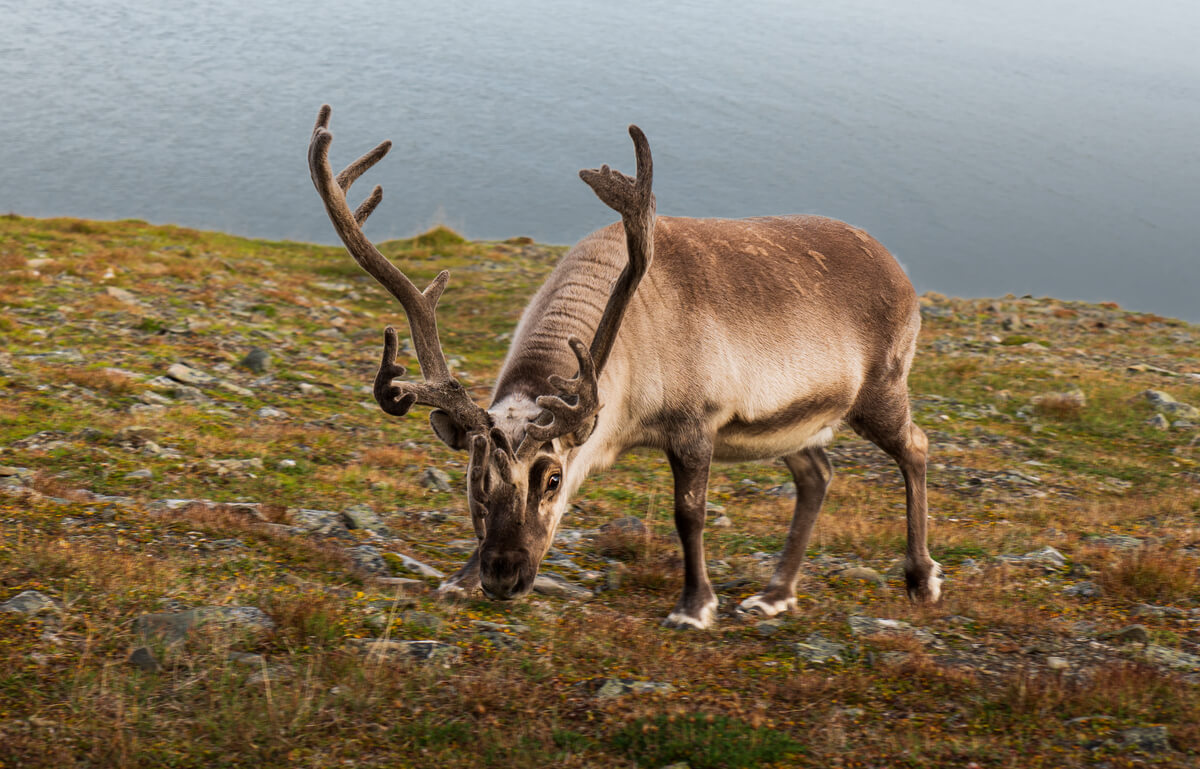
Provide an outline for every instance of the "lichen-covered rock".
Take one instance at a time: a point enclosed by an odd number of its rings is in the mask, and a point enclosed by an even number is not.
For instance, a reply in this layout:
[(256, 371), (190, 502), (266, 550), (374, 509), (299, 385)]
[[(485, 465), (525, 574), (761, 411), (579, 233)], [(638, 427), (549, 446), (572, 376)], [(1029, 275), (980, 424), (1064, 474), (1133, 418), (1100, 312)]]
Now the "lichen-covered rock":
[(600, 700), (610, 700), (632, 694), (664, 694), (676, 691), (676, 687), (668, 683), (627, 679), (608, 678), (604, 679), (594, 679), (584, 683), (589, 688), (594, 689), (595, 697)]
[(439, 662), (448, 663), (458, 658), (462, 651), (456, 646), (433, 640), (390, 640), (369, 638), (367, 639), (353, 639), (352, 644), (369, 657), (404, 659), (421, 662)]
[(346, 552), (357, 567), (371, 575), (387, 575), (391, 573), (391, 569), (383, 554), (377, 547), (370, 545), (361, 545), (347, 548)]
[(385, 536), (389, 531), (384, 523), (369, 505), (363, 504), (357, 504), (349, 507), (342, 511), (342, 519), (345, 526), (353, 531), (357, 529), (370, 531)]
[(929, 643), (935, 640), (933, 634), (924, 629), (915, 627), (908, 623), (899, 620), (869, 617), (862, 615), (855, 615), (848, 618), (848, 623), (853, 634), (861, 636), (867, 636), (883, 634), (911, 637), (923, 643)]
[(35, 615), (56, 609), (57, 605), (55, 600), (36, 590), (26, 590), (14, 596), (0, 605), (0, 611), (30, 615)]
[(1167, 726), (1153, 726), (1128, 729), (1121, 732), (1122, 742), (1125, 748), (1140, 750), (1147, 753), (1157, 753), (1171, 750)]
[(273, 628), (275, 623), (264, 611), (254, 606), (204, 606), (180, 612), (147, 614), (136, 618), (134, 626), (135, 632), (146, 641), (158, 639), (171, 644), (185, 640), (191, 631), (202, 626), (214, 626), (228, 630), (248, 630), (261, 631)]
[(433, 490), (447, 492), (452, 490), (451, 480), (448, 474), (444, 471), (438, 468), (428, 467), (423, 472), (421, 476), (421, 482), (424, 487)]
[(846, 569), (836, 573), (835, 578), (851, 582), (866, 582), (883, 589), (886, 585), (886, 578), (876, 570), (866, 567), (857, 566)]
[(424, 577), (443, 579), (446, 575), (439, 570), (405, 554), (391, 552), (386, 554), (385, 558), (394, 570), (403, 573), (417, 574)]
[(827, 639), (818, 633), (812, 633), (802, 642), (794, 642), (793, 647), (798, 658), (813, 664), (824, 664), (829, 662), (844, 663), (848, 648), (844, 645)]
[(585, 600), (593, 597), (593, 593), (585, 587), (570, 582), (556, 575), (548, 574), (539, 574), (534, 581), (533, 590), (540, 594), (572, 599), (581, 599)]
[(1149, 644), (1142, 650), (1141, 655), (1145, 660), (1179, 670), (1188, 671), (1200, 671), (1200, 656), (1186, 652), (1158, 645)]
[(1040, 567), (1054, 572), (1064, 567), (1067, 563), (1067, 558), (1053, 547), (1047, 546), (1039, 550), (1021, 555), (1007, 554), (996, 556), (996, 560), (1010, 564)]

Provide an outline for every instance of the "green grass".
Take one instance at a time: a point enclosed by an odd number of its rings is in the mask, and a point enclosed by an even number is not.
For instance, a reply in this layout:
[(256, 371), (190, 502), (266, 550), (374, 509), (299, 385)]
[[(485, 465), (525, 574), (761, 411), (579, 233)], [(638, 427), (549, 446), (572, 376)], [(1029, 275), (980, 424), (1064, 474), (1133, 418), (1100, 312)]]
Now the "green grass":
[(756, 767), (783, 761), (802, 749), (801, 745), (787, 736), (769, 728), (755, 727), (740, 721), (717, 715), (688, 714), (679, 716), (663, 715), (634, 721), (613, 736), (609, 742), (615, 750), (634, 759), (639, 766), (658, 767), (677, 762), (684, 762), (695, 769), (740, 769), (744, 767)]

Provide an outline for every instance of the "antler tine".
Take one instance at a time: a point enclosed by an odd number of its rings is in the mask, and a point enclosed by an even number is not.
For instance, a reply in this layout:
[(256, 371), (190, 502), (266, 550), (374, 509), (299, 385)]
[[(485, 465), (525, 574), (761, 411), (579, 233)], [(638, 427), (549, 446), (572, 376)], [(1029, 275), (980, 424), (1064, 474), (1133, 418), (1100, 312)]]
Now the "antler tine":
[[(536, 404), (544, 410), (538, 421), (528, 424), (518, 455), (525, 456), (545, 442), (569, 433), (575, 433), (579, 442), (586, 440), (594, 427), (594, 419), (600, 408), (597, 384), (597, 370), (588, 348), (580, 338), (572, 336), (568, 341), (577, 358), (580, 372), (570, 380), (556, 375), (549, 377), (550, 384), (559, 391), (559, 395), (548, 395), (537, 397)], [(568, 403), (565, 396), (574, 396), (574, 403)], [(550, 421), (545, 421), (544, 415), (550, 415)]]
[(401, 303), (408, 319), (418, 360), (425, 382), (393, 384), (391, 380), (406, 373), (404, 367), (394, 363), (397, 346), (395, 330), (389, 327), (385, 332), (384, 355), (374, 386), (375, 396), (384, 411), (397, 416), (404, 415), (416, 403), (444, 409), (465, 431), (476, 432), (487, 428), (488, 420), (485, 411), (472, 401), (460, 383), (451, 376), (440, 343), (436, 320), (436, 306), (448, 279), (448, 272), (442, 271), (422, 293), (393, 263), (383, 256), (360, 228), (382, 199), (382, 187), (376, 186), (366, 200), (352, 214), (344, 194), (358, 178), (388, 153), (391, 141), (385, 141), (345, 168), (335, 179), (328, 157), (332, 136), (329, 130), (331, 108), (324, 104), (319, 112), (310, 143), (308, 157), (312, 179), (336, 231), (354, 260)]
[(598, 326), (590, 348), (592, 358), (598, 370), (602, 370), (611, 351), (626, 308), (653, 258), (653, 238), (656, 202), (652, 191), (653, 165), (648, 141), (644, 133), (634, 124), (628, 129), (634, 144), (638, 177), (632, 178), (605, 165), (598, 169), (580, 170), (580, 178), (588, 184), (604, 203), (621, 214), (627, 242), (628, 262), (619, 277)]

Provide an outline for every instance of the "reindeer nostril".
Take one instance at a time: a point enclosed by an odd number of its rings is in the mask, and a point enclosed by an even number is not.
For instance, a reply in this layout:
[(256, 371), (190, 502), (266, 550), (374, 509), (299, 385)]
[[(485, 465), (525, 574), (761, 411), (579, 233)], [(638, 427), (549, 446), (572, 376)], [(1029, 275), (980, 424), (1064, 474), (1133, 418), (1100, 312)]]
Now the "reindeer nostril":
[(506, 553), (484, 553), (481, 557), (481, 584), (488, 596), (495, 599), (506, 600), (523, 591), (525, 580), (521, 577), (529, 558), (522, 552), (515, 551)]

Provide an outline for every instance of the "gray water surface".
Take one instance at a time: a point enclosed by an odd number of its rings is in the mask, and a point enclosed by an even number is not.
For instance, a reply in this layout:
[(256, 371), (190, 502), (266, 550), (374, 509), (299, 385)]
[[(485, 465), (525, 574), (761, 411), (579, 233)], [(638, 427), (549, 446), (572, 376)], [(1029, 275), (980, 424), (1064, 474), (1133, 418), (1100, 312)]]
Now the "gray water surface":
[(770, 0), (736, 6), (714, 2), (532, 2), (240, 0), (124, 0), (44, 2), (0, 1), (0, 209), (28, 215), (145, 219), (261, 237), (336, 242), (307, 174), (305, 151), (316, 110), (323, 101), (334, 105), (334, 164), (340, 166), (386, 137), (396, 148), (361, 184), (382, 183), (387, 194), (367, 233), (380, 241), (445, 223), (474, 238), (497, 239), (520, 235), (566, 244), (615, 218), (575, 176), (578, 168), (608, 163), (631, 172), (634, 160), (625, 125), (637, 122), (650, 137), (661, 214), (735, 217), (799, 211), (829, 215), (863, 226), (897, 254), (919, 289), (974, 296), (1011, 293), (1119, 301), (1123, 306), (1200, 320), (1200, 5), (1174, 0), (1153, 3), (930, 0), (914, 5), (867, 0), (822, 4)]

